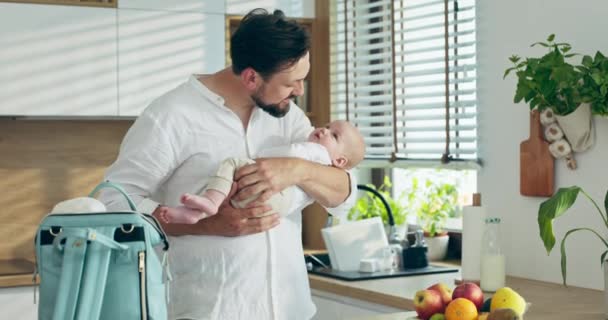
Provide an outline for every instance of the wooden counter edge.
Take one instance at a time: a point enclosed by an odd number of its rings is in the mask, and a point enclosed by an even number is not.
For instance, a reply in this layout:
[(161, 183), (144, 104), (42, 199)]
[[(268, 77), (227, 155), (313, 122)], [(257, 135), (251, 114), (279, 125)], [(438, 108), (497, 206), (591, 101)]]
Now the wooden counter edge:
[(325, 277), (309, 274), (309, 280), (311, 289), (313, 289), (335, 294), (368, 302), (404, 310), (414, 310), (415, 307), (412, 300), (388, 294), (380, 293), (375, 291), (352, 287), (348, 285), (348, 282), (342, 281), (337, 281)]

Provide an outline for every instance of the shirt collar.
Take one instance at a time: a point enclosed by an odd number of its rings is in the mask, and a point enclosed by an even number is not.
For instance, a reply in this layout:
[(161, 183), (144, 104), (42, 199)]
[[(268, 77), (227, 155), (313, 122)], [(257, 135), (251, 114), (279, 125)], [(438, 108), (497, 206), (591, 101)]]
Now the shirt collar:
[(212, 102), (213, 104), (225, 109), (229, 109), (225, 105), (225, 99), (221, 96), (217, 94), (209, 89), (202, 83), (198, 79), (198, 75), (194, 74), (190, 76), (189, 82), (193, 87), (196, 90), (203, 96)]

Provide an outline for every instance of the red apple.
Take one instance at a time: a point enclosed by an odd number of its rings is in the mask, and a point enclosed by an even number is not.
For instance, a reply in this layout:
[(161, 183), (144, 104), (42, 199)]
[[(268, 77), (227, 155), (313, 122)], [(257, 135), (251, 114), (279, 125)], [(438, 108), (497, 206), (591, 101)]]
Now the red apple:
[(428, 320), (432, 316), (437, 313), (442, 313), (445, 309), (442, 300), (441, 295), (437, 291), (431, 290), (422, 290), (417, 292), (414, 299), (414, 303), (415, 307), (418, 317), (422, 320)]
[(483, 292), (479, 286), (471, 282), (467, 282), (469, 283), (464, 283), (460, 285), (455, 288), (452, 295), (452, 299), (463, 298), (467, 299), (474, 303), (478, 311), (483, 307), (484, 299)]
[(438, 292), (442, 298), (442, 299), (444, 306), (447, 306), (452, 300), (452, 289), (447, 286), (446, 284), (442, 283), (437, 283), (426, 289), (428, 290), (432, 290)]

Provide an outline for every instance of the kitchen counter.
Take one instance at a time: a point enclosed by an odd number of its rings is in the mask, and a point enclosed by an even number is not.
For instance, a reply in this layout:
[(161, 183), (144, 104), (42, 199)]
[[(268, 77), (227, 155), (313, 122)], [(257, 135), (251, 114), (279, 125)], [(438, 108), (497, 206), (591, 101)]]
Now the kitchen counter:
[[(604, 320), (603, 311), (603, 291), (573, 287), (565, 287), (561, 285), (514, 277), (507, 277), (507, 285), (522, 295), (532, 306), (526, 315), (526, 319), (541, 320), (570, 320), (577, 319), (596, 320)], [(312, 289), (323, 291), (355, 299), (406, 310), (414, 310), (413, 298), (416, 291), (426, 288), (437, 282), (443, 282), (454, 288), (454, 280), (460, 277), (459, 273), (440, 274), (349, 282), (309, 274), (310, 285)], [(363, 317), (358, 320), (380, 320), (407, 319), (415, 314), (407, 312), (387, 315)]]

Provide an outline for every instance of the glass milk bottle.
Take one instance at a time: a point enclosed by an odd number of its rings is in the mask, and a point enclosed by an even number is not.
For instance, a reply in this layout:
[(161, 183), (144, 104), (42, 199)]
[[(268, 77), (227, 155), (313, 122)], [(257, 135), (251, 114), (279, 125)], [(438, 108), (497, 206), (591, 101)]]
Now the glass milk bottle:
[(482, 239), (480, 285), (483, 291), (489, 292), (493, 292), (505, 286), (505, 257), (500, 246), (500, 218), (487, 218), (485, 221), (485, 230)]

